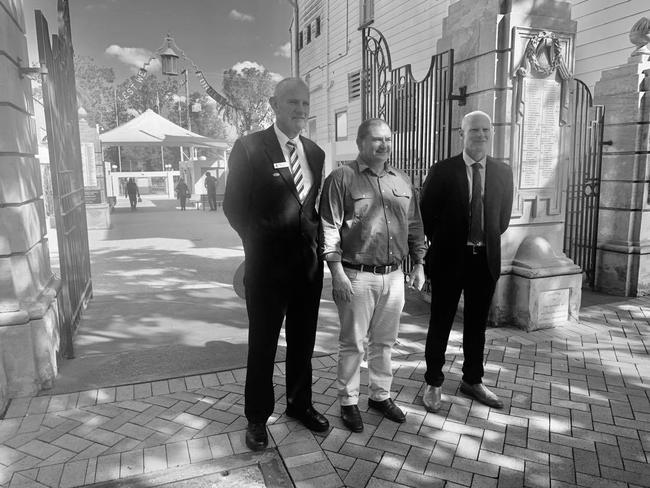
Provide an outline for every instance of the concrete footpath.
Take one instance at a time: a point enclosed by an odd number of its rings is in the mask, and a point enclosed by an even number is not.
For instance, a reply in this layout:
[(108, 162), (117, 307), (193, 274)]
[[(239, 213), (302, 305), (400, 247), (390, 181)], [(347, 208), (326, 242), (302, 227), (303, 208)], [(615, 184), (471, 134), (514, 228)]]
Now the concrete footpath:
[[(219, 211), (177, 211), (169, 201), (148, 200), (134, 213), (122, 207), (115, 210), (111, 231), (91, 231), (94, 295), (75, 341), (77, 358), (64, 362), (54, 389), (37, 397), (13, 399), (0, 422), (0, 487), (140, 486), (197, 487), (243, 486), (354, 487), (650, 487), (650, 298), (628, 299), (585, 293), (580, 324), (530, 333), (511, 328), (488, 329), (486, 382), (505, 400), (504, 410), (489, 409), (458, 392), (462, 364), (461, 329), (454, 327), (448, 348), (442, 410), (435, 414), (426, 412), (422, 403), (427, 306), (416, 296), (409, 296), (394, 357), (393, 398), (408, 413), (405, 424), (395, 424), (368, 411), (366, 394), (360, 400), (366, 430), (352, 435), (340, 422), (334, 386), (337, 318), (328, 287), (323, 294), (317, 352), (313, 360), (315, 406), (329, 417), (331, 429), (315, 435), (283, 415), (285, 405), (283, 363), (278, 361), (275, 374), (277, 405), (269, 424), (270, 449), (250, 454), (244, 443), (243, 395), (246, 325), (244, 302), (231, 291), (232, 276), (242, 257), (241, 247)], [(364, 363), (362, 382), (368, 382)]]

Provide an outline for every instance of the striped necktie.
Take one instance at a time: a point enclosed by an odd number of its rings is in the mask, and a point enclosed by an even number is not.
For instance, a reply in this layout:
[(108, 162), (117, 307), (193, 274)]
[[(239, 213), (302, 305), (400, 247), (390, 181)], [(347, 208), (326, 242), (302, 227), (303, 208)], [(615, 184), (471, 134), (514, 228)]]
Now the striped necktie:
[(303, 202), (306, 196), (305, 191), (304, 179), (302, 169), (300, 163), (298, 159), (298, 154), (296, 144), (293, 140), (288, 140), (286, 144), (289, 149), (290, 163), (290, 167), (293, 177), (296, 188), (300, 201)]

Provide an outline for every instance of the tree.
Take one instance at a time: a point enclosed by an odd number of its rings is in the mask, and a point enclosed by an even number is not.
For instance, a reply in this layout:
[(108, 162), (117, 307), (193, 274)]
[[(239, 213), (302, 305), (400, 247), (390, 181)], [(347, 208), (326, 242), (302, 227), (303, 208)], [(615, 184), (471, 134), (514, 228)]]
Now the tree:
[(229, 69), (223, 72), (223, 87), (224, 95), (234, 107), (223, 107), (224, 118), (233, 125), (240, 136), (262, 128), (270, 124), (273, 119), (273, 113), (268, 101), (269, 97), (273, 94), (274, 82), (269, 71), (265, 69), (261, 70), (254, 67), (247, 67), (240, 70)]
[(99, 125), (103, 131), (116, 127), (114, 88), (115, 76), (113, 68), (98, 66), (92, 57), (74, 55), (76, 86), (79, 106), (84, 108), (87, 113), (87, 119), (89, 123)]
[(190, 96), (190, 108), (197, 104), (200, 106), (200, 110), (196, 111), (190, 110), (190, 115), (192, 131), (203, 136), (219, 139), (227, 140), (229, 137), (229, 130), (220, 113), (219, 108), (211, 98), (206, 93), (193, 92)]

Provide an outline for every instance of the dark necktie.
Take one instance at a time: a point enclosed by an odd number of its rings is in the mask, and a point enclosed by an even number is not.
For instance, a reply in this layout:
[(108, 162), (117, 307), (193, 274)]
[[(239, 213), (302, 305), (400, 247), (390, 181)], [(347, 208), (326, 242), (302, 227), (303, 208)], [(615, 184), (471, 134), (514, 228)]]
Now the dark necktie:
[(290, 159), (290, 167), (293, 177), (297, 192), (301, 202), (303, 202), (305, 197), (305, 191), (304, 180), (302, 171), (298, 156), (296, 144), (293, 141), (289, 140), (286, 144), (289, 149)]
[(482, 181), (480, 171), (480, 163), (473, 163), (472, 168), (473, 173), (472, 180), (471, 218), (469, 240), (473, 244), (483, 243), (482, 217), (483, 213), (483, 202), (481, 193), (482, 187)]

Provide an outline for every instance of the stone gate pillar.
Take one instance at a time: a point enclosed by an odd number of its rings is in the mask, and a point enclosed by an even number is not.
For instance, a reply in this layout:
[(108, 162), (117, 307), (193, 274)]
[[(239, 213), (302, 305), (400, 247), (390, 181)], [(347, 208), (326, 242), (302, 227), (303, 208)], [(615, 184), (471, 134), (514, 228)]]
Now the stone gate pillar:
[(603, 152), (599, 222), (596, 288), (600, 291), (616, 295), (635, 296), (650, 294), (650, 200), (648, 186), (650, 175), (650, 50), (636, 50), (626, 64), (603, 72), (594, 89), (594, 103), (606, 106), (603, 140), (612, 142), (611, 146), (604, 146)]
[[(463, 115), (474, 110), (481, 110), (492, 116), (495, 131), (491, 155), (512, 166), (514, 179), (514, 202), (510, 227), (502, 238), (502, 271), (489, 320), (496, 325), (513, 324), (528, 330), (553, 326), (571, 320), (577, 320), (581, 298), (581, 270), (562, 253), (565, 220), (567, 161), (562, 151), (561, 137), (568, 113), (568, 85), (573, 65), (576, 22), (571, 20), (570, 2), (522, 0), (517, 2), (460, 0), (450, 6), (448, 16), (443, 23), (443, 35), (437, 44), (438, 51), (454, 48), (454, 92), (464, 85), (468, 94), (466, 104), (454, 110), (453, 128), (458, 128)], [(456, 136), (454, 155), (462, 151), (460, 139)]]
[(20, 76), (19, 66), (28, 67), (27, 48), (22, 0), (4, 1), (0, 11), (0, 49), (6, 56), (0, 56), (0, 158), (0, 413), (4, 410), (9, 398), (35, 394), (42, 388), (49, 387), (57, 371), (58, 331), (58, 310), (56, 300), (59, 287), (50, 266), (39, 162), (35, 156), (38, 152), (36, 126), (33, 115), (32, 90), (29, 78)]

